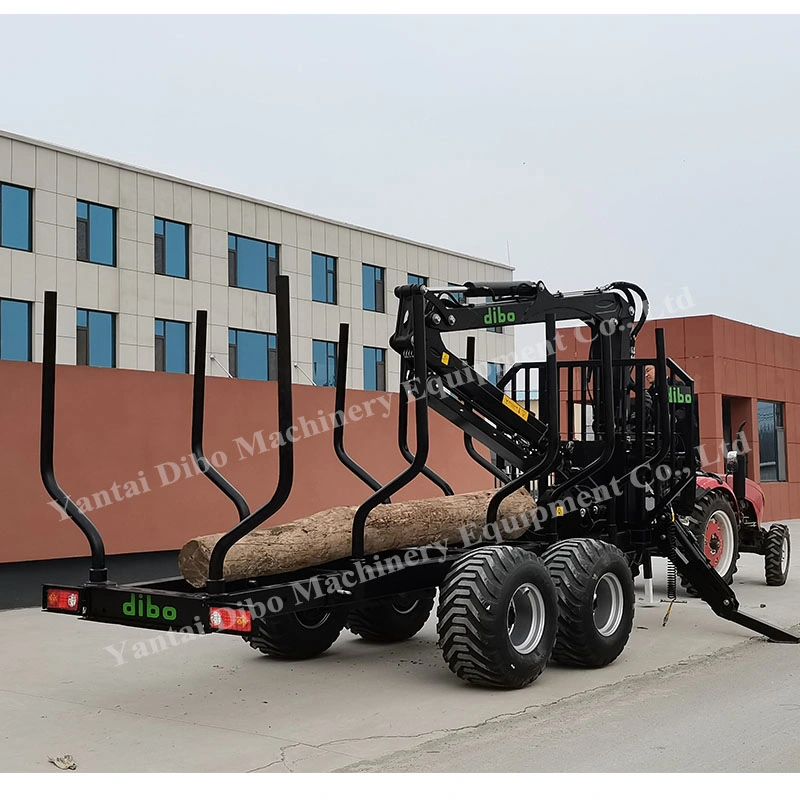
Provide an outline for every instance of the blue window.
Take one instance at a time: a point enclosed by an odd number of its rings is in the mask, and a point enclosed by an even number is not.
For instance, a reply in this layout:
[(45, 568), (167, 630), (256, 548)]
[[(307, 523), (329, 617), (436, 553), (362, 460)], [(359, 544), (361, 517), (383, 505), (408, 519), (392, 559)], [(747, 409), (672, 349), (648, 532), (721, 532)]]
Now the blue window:
[[(459, 291), (457, 292), (452, 292), (453, 297), (458, 303), (462, 303), (465, 301), (465, 297), (464, 292)], [(451, 287), (459, 286), (459, 284), (448, 282), (448, 286)]]
[(76, 253), (77, 260), (105, 265), (114, 266), (116, 253), (115, 218), (115, 212), (113, 208), (77, 200), (77, 230)]
[(276, 280), (278, 273), (278, 245), (237, 235), (229, 234), (228, 239), (229, 285), (243, 288), (272, 293), (276, 293)]
[(30, 189), (6, 184), (0, 184), (0, 246), (16, 249), (30, 251), (32, 247), (32, 223), (31, 205), (32, 193)]
[(234, 377), (255, 380), (277, 380), (277, 339), (275, 334), (255, 332), (235, 329), (229, 329), (229, 372)]
[(363, 350), (364, 390), (382, 391), (386, 391), (386, 368), (385, 364), (386, 356), (386, 350), (384, 349), (364, 346)]
[(760, 482), (787, 481), (786, 463), (786, 439), (784, 423), (784, 403), (758, 400), (757, 406), (758, 418), (760, 465)]
[(385, 312), (385, 268), (362, 264), (362, 287), (363, 309), (379, 312)]
[(155, 218), (154, 223), (155, 273), (180, 278), (189, 278), (189, 261), (188, 257), (189, 243), (189, 226), (183, 223), (176, 222)]
[(488, 372), (487, 377), (491, 384), (497, 385), (504, 373), (504, 366), (502, 363), (488, 362)]
[(313, 340), (312, 346), (313, 368), (313, 381), (315, 386), (335, 386), (337, 355), (337, 343), (329, 341)]
[(98, 367), (116, 367), (115, 350), (115, 316), (111, 313), (81, 309), (77, 309), (77, 364)]
[(0, 360), (31, 361), (31, 303), (8, 299), (1, 299), (0, 304)]
[(428, 278), (423, 276), (409, 273), (407, 277), (408, 284), (413, 285), (428, 285)]
[(159, 319), (155, 319), (155, 370), (159, 371), (185, 374), (189, 372), (189, 323)]
[(336, 261), (334, 257), (316, 253), (312, 253), (312, 301), (333, 304), (337, 304), (337, 272)]

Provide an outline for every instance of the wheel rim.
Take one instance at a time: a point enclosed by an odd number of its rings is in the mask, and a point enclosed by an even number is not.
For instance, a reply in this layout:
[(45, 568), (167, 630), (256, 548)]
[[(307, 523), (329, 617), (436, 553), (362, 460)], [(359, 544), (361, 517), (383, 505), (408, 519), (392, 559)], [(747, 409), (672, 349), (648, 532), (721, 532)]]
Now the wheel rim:
[(546, 616), (544, 600), (540, 591), (534, 584), (526, 583), (519, 586), (512, 595), (507, 614), (507, 627), (509, 639), (513, 648), (522, 655), (528, 654), (535, 650), (542, 638), (544, 632)]
[(733, 556), (733, 527), (729, 517), (723, 510), (717, 510), (711, 516), (706, 527), (703, 544), (704, 554), (712, 566), (720, 575), (725, 575), (730, 567)]
[(619, 578), (614, 573), (605, 573), (600, 579), (596, 585), (593, 602), (593, 615), (595, 627), (600, 634), (605, 637), (611, 636), (618, 628), (622, 619), (624, 608), (624, 592)]
[(300, 625), (307, 629), (315, 629), (321, 627), (330, 618), (330, 612), (324, 609), (311, 609), (303, 611), (296, 612), (295, 617)]
[(789, 550), (789, 540), (785, 535), (783, 538), (781, 552), (781, 559), (780, 563), (782, 572), (786, 572), (788, 568)]
[(391, 604), (392, 608), (399, 614), (410, 614), (419, 604), (419, 599), (413, 599), (412, 597), (400, 595), (393, 600)]

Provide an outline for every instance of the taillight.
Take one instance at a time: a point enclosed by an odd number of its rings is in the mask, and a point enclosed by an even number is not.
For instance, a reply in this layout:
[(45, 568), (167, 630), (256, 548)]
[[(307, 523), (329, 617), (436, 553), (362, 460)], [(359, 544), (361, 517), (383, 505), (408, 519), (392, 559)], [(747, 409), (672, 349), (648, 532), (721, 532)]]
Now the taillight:
[(46, 592), (46, 609), (69, 613), (80, 614), (82, 611), (79, 591), (75, 589), (52, 588), (48, 588)]
[(223, 631), (230, 631), (242, 633), (247, 633), (252, 631), (252, 620), (250, 612), (243, 608), (235, 608), (213, 607), (210, 610), (210, 624), (213, 629)]

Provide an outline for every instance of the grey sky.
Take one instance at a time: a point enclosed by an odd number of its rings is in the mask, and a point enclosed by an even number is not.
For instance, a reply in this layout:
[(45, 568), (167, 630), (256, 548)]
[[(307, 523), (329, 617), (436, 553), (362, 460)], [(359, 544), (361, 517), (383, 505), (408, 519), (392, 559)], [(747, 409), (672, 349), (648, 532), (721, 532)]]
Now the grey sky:
[(800, 19), (782, 17), (526, 17), (392, 17), (4, 18), (0, 18), (6, 72), (0, 90), (0, 128), (505, 263), (508, 240), (517, 276), (544, 280), (551, 289), (579, 290), (622, 278), (642, 284), (658, 312), (665, 298), (688, 286), (695, 304), (690, 313), (714, 313), (800, 335), (800, 318), (795, 309), (800, 281)]

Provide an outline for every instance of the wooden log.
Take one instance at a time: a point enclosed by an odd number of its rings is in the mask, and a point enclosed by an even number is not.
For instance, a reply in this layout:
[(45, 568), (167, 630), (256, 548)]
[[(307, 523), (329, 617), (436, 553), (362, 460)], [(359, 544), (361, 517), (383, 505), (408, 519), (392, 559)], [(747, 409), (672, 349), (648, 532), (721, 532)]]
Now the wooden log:
[[(292, 522), (252, 532), (231, 548), (225, 560), (224, 577), (228, 581), (288, 572), (346, 557), (351, 554), (351, 528), (357, 506), (331, 508)], [(461, 543), (464, 537), (461, 531), (466, 527), (475, 542), (483, 535), (487, 507), (494, 490), (380, 505), (370, 513), (365, 530), (365, 553), (370, 554), (404, 547), (438, 543)], [(196, 538), (186, 543), (180, 551), (178, 562), (183, 577), (195, 587), (203, 587), (207, 580), (210, 556), (214, 545), (223, 534), (216, 534)], [(527, 491), (519, 489), (501, 503), (497, 533), (504, 539), (518, 538), (529, 526), (536, 503)], [(487, 533), (487, 539), (494, 539), (497, 534), (492, 530)]]

